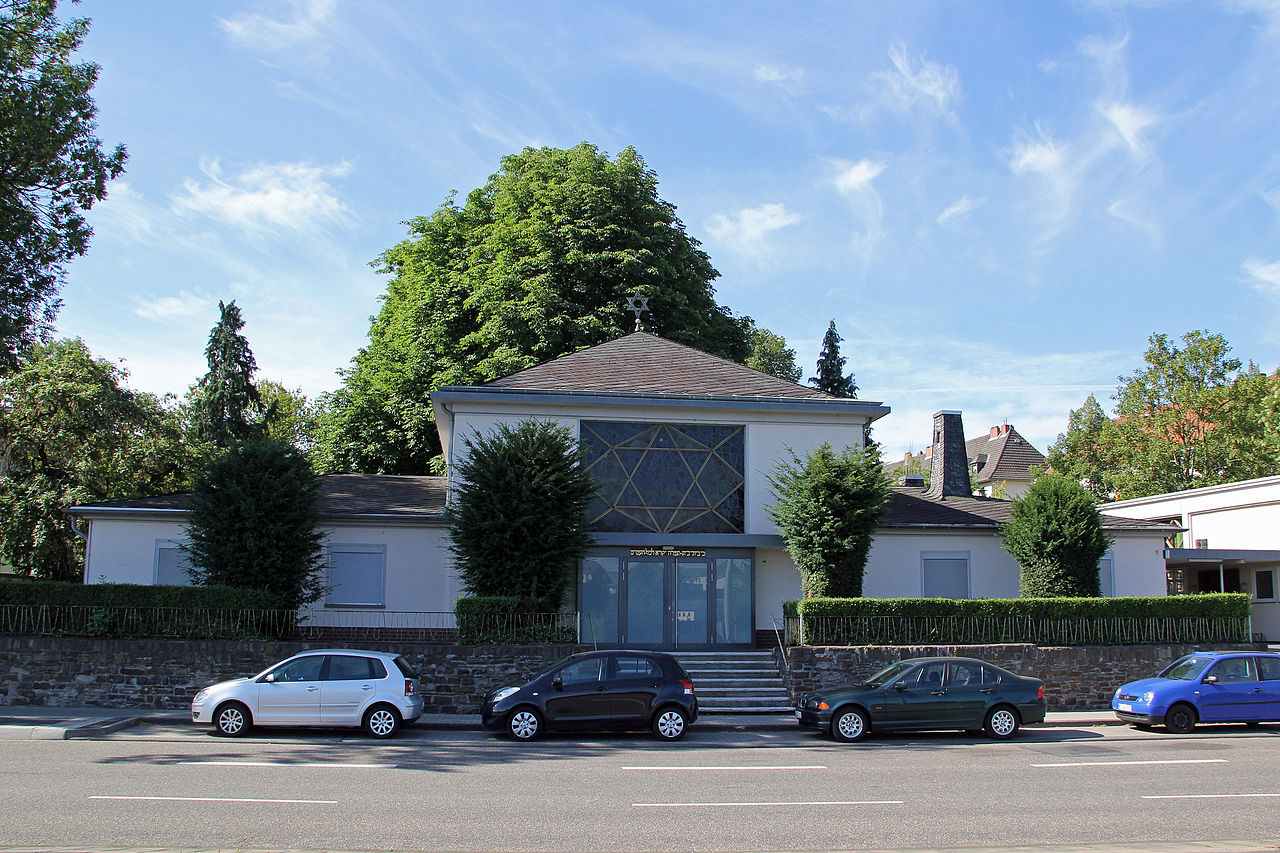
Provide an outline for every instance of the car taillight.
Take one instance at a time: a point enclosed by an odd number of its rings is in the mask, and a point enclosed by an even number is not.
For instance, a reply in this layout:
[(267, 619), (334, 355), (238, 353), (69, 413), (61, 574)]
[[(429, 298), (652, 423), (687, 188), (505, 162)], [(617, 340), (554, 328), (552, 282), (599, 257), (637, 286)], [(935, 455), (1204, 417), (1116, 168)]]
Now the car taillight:
[(407, 697), (416, 693), (416, 682), (411, 679), (405, 679), (404, 695)]
[(694, 687), (692, 681), (687, 679), (681, 679), (680, 682), (683, 688), (684, 695), (692, 695), (694, 692)]
[(1044, 687), (1042, 683), (1038, 688), (1037, 697), (1039, 699), (1044, 699), (1045, 697)]

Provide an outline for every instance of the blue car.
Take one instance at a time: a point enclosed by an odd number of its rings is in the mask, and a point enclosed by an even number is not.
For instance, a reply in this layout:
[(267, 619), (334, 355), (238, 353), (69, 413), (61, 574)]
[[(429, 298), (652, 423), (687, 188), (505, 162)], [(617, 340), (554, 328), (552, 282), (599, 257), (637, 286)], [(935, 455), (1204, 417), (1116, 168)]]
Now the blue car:
[(1187, 733), (1198, 723), (1257, 723), (1280, 720), (1280, 654), (1241, 651), (1233, 652), (1202, 652), (1198, 651), (1180, 658), (1155, 677), (1127, 683), (1118, 688), (1112, 699), (1112, 708), (1121, 720), (1139, 727), (1163, 725), (1170, 732)]

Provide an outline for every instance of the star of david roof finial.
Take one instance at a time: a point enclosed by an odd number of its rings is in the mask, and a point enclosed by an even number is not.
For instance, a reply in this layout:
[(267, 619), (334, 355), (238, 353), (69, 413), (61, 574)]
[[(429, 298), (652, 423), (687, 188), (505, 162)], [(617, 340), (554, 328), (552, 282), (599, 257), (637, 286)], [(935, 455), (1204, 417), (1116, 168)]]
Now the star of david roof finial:
[(626, 297), (627, 306), (626, 310), (633, 312), (636, 317), (635, 331), (643, 331), (643, 327), (641, 321), (641, 314), (649, 310), (647, 306), (648, 300), (647, 296), (637, 294), (633, 294)]

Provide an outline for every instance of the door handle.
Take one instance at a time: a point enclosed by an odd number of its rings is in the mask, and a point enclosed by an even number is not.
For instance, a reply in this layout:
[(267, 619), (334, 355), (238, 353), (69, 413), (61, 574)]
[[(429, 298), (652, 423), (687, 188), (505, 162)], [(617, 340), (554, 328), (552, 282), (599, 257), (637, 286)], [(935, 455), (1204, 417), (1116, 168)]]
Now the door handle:
[(605, 692), (607, 688), (604, 686), (601, 686), (597, 687), (597, 692)]
[(361, 689), (365, 691), (369, 691), (373, 690), (372, 685), (362, 685)]
[(983, 688), (978, 692), (985, 694), (990, 694), (994, 692), (994, 688)]
[(315, 692), (318, 690), (318, 686), (311, 685), (306, 688), (307, 692)]
[(946, 690), (940, 690), (938, 691), (932, 691), (929, 695), (938, 696), (946, 695)]

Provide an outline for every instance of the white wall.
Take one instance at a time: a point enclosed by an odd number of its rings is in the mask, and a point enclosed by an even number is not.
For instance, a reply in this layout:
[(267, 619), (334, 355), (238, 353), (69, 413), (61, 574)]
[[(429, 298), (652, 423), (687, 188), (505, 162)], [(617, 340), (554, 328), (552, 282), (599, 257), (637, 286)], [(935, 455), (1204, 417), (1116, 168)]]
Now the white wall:
[(156, 544), (158, 540), (186, 542), (185, 524), (179, 520), (142, 519), (135, 521), (98, 520), (90, 522), (89, 539), (85, 567), (85, 584), (108, 583), (153, 584), (155, 579)]
[(1253, 480), (1107, 504), (1098, 508), (1104, 514), (1137, 519), (1156, 520), (1179, 518), (1188, 531), (1183, 534), (1183, 547), (1194, 548), (1197, 540), (1208, 540), (1208, 548), (1230, 550), (1239, 549), (1280, 550), (1280, 476)]
[(864, 584), (864, 596), (882, 598), (920, 597), (922, 593), (922, 555), (927, 552), (965, 553), (969, 556), (970, 578), (970, 598), (1010, 598), (1019, 596), (1020, 570), (1015, 560), (1002, 548), (998, 534), (985, 532), (879, 530), (876, 534), (869, 557)]
[(781, 549), (756, 549), (756, 595), (755, 622), (757, 630), (772, 630), (776, 617), (780, 628), (782, 617), (781, 602), (802, 598), (802, 592), (800, 574), (787, 552)]
[(1115, 596), (1164, 596), (1168, 590), (1164, 557), (1164, 540), (1162, 535), (1141, 534), (1117, 531), (1113, 533), (1114, 542), (1108, 555), (1113, 556)]

